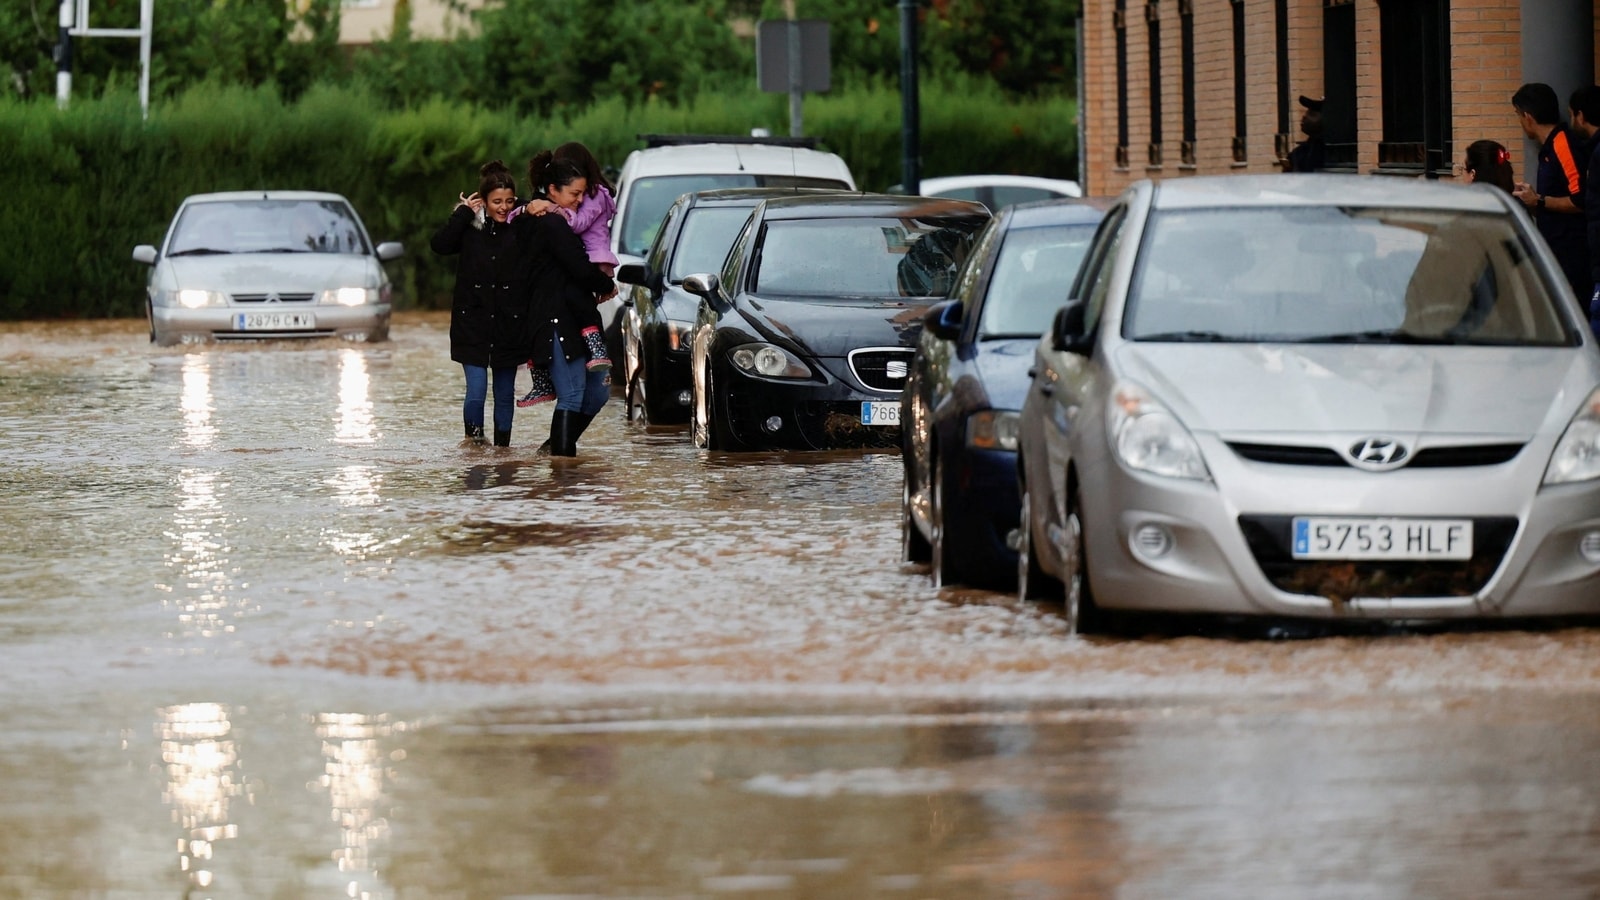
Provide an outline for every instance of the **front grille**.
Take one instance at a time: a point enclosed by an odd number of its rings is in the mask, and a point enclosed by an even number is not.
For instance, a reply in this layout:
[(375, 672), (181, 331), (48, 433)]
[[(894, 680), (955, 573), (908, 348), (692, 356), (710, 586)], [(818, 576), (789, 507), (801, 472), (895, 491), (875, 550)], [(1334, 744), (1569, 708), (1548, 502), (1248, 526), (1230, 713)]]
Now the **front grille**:
[(904, 388), (914, 350), (900, 348), (870, 348), (853, 351), (849, 356), (849, 363), (852, 373), (862, 385), (871, 390), (887, 393), (898, 393)]
[(1239, 527), (1259, 567), (1275, 587), (1289, 593), (1325, 597), (1339, 603), (1354, 598), (1404, 598), (1470, 596), (1481, 590), (1497, 570), (1516, 533), (1519, 522), (1513, 517), (1473, 518), (1474, 545), (1472, 558), (1462, 561), (1383, 561), (1295, 560), (1292, 555), (1292, 516), (1243, 515), (1238, 518)]
[[(1497, 465), (1509, 462), (1517, 456), (1524, 445), (1517, 443), (1432, 447), (1419, 450), (1404, 467), (1453, 468)], [(1250, 461), (1284, 465), (1335, 467), (1350, 465), (1348, 459), (1337, 451), (1327, 447), (1229, 442), (1228, 446), (1239, 456)]]
[(261, 303), (272, 302), (295, 303), (309, 303), (314, 299), (314, 295), (310, 293), (265, 294), (257, 293), (255, 294), (232, 294), (232, 300), (237, 303)]

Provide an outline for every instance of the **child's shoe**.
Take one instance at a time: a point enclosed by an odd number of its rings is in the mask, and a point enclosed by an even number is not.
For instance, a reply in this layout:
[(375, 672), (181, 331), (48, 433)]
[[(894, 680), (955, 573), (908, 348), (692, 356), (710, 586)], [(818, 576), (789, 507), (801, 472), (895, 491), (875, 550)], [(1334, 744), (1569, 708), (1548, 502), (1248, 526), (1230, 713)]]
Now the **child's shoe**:
[(582, 332), (590, 358), (586, 365), (587, 369), (591, 371), (611, 369), (612, 363), (609, 357), (602, 332), (598, 329), (591, 327)]
[(530, 367), (530, 372), (532, 383), (529, 391), (520, 399), (516, 401), (516, 405), (521, 408), (555, 400), (556, 396), (554, 385), (547, 369), (536, 367)]

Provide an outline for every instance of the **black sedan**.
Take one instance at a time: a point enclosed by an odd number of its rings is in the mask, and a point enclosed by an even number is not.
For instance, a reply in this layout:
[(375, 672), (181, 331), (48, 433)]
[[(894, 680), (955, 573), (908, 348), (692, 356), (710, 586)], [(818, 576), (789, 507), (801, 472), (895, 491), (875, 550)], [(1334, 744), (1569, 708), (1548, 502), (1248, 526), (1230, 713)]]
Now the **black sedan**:
[(1014, 206), (1000, 212), (980, 237), (957, 282), (953, 298), (931, 307), (914, 356), (902, 402), (904, 479), (902, 507), (903, 550), (906, 561), (930, 563), (935, 586), (958, 582), (1006, 589), (1015, 578), (1016, 552), (1008, 547), (1007, 536), (1020, 520), (1015, 461), (1019, 412), (1027, 392), (1034, 348), (1066, 296), (1103, 212), (1099, 201), (1065, 200)]
[(684, 278), (684, 288), (700, 297), (692, 345), (692, 437), (697, 446), (730, 451), (770, 447), (804, 449), (898, 445), (901, 393), (926, 307), (947, 296), (976, 236), (991, 216), (980, 203), (871, 193), (770, 199), (755, 207), (718, 274), (700, 273)]
[(798, 188), (738, 188), (685, 193), (670, 207), (643, 262), (619, 267), (617, 281), (633, 286), (622, 295), (623, 384), (628, 420), (659, 424), (687, 423), (692, 399), (689, 357), (689, 338), (700, 299), (682, 288), (685, 275), (720, 270), (733, 242), (755, 206), (764, 199), (830, 192)]

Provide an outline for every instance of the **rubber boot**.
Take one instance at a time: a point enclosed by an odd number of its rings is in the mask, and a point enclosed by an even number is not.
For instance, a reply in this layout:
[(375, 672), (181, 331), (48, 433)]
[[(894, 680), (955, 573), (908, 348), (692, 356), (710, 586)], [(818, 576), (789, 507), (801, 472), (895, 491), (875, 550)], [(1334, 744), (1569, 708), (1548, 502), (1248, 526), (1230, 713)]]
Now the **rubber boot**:
[(486, 437), (483, 425), (477, 425), (465, 424), (465, 438), (476, 444), (482, 444), (486, 443)]
[(550, 440), (550, 456), (555, 457), (571, 457), (576, 455), (576, 437), (579, 430), (578, 423), (581, 414), (568, 410), (558, 409), (552, 413)]
[(494, 445), (498, 447), (510, 447), (511, 430), (505, 430), (495, 429), (493, 440)]
[(572, 413), (575, 422), (572, 440), (575, 449), (576, 442), (597, 416), (594, 414), (578, 413)]

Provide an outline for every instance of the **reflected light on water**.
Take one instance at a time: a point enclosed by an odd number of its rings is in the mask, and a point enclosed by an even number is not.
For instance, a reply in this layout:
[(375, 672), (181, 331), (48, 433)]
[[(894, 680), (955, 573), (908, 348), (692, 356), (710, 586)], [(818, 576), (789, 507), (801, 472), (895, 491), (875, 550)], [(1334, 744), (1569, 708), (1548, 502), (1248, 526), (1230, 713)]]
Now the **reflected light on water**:
[(340, 844), (331, 855), (341, 875), (347, 879), (346, 895), (361, 900), (378, 900), (384, 896), (385, 886), (379, 873), (380, 856), (389, 836), (388, 820), (380, 811), (387, 774), (380, 739), (390, 736), (394, 729), (386, 715), (324, 713), (317, 716), (316, 727), (325, 763), (319, 786), (328, 792), (332, 818), (340, 827)]
[(215, 439), (218, 429), (210, 422), (214, 404), (210, 386), (210, 367), (206, 355), (194, 354), (185, 357), (182, 370), (182, 385), (181, 404), (184, 420), (182, 443), (192, 447), (208, 447)]
[(370, 392), (370, 379), (365, 356), (358, 351), (347, 349), (340, 353), (340, 379), (339, 402), (335, 425), (335, 440), (340, 443), (353, 444), (368, 444), (375, 441), (376, 429)]
[(167, 565), (177, 570), (177, 596), (163, 603), (177, 608), (184, 634), (209, 637), (234, 631), (234, 626), (222, 613), (230, 605), (229, 592), (232, 586), (222, 554), (226, 549), (220, 531), (227, 517), (217, 496), (217, 473), (185, 468), (178, 473), (180, 494), (174, 516), (173, 531), (168, 534), (177, 544), (176, 551), (167, 555)]
[(163, 800), (171, 808), (173, 820), (183, 833), (178, 842), (179, 866), (195, 887), (210, 887), (214, 880), (214, 855), (219, 842), (238, 837), (238, 827), (228, 819), (231, 801), (247, 792), (240, 773), (237, 749), (232, 738), (228, 707), (222, 704), (201, 702), (170, 706), (158, 710), (155, 725), (165, 777)]

